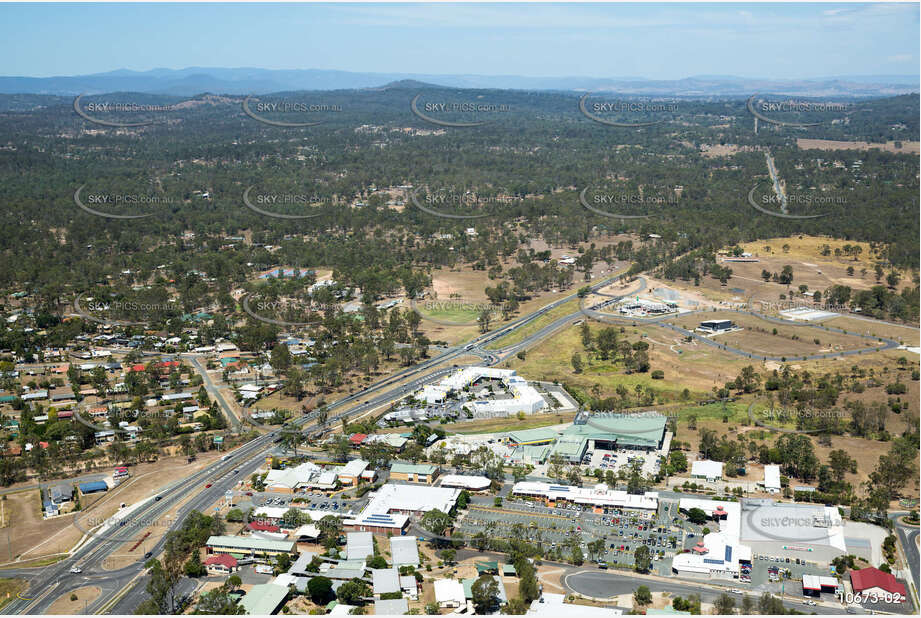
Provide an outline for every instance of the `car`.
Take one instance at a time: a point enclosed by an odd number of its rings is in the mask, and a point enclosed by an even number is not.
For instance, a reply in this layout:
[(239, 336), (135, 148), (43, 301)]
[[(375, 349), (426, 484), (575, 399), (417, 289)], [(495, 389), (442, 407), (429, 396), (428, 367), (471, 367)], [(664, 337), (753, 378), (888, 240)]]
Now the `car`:
[(815, 606), (817, 605), (816, 601), (809, 599), (811, 600), (806, 600), (803, 602), (807, 605), (811, 606)]
[(70, 573), (72, 573), (77, 574), (82, 573), (82, 569), (79, 567), (75, 566), (70, 569)]
[(153, 552), (149, 551), (144, 554), (144, 558), (145, 560), (151, 558), (153, 554), (151, 553)]
[(207, 489), (211, 488), (213, 485), (212, 483), (208, 483), (204, 486), (206, 490)]
[(162, 498), (162, 496), (158, 495), (156, 496), (155, 497), (155, 501), (160, 501)]

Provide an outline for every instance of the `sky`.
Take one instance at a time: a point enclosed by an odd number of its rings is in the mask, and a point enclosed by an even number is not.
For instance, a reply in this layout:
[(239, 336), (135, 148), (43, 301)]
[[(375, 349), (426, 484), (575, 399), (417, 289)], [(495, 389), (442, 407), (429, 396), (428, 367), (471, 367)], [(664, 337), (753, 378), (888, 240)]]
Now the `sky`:
[(793, 79), (850, 75), (917, 75), (919, 70), (919, 3), (898, 4), (828, 3), (608, 4), (0, 4), (0, 75), (37, 77), (92, 74), (120, 69), (147, 70), (156, 68), (217, 67), (253, 67), (271, 69), (330, 69), (361, 72), (543, 76), (630, 77), (669, 79), (706, 75)]

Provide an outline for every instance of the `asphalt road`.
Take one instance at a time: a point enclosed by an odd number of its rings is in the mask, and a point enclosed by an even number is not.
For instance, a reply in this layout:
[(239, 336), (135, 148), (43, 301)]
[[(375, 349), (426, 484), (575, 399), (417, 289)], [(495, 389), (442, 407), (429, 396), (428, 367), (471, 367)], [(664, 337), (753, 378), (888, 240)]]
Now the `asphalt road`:
[[(124, 529), (106, 530), (91, 530), (85, 541), (68, 559), (41, 569), (0, 569), (0, 577), (24, 577), (31, 582), (28, 590), (3, 608), (2, 613), (44, 613), (57, 597), (67, 592), (88, 585), (99, 586), (103, 592), (97, 600), (86, 607), (89, 613), (97, 611), (116, 593), (143, 571), (143, 548), (139, 548), (139, 560), (134, 564), (114, 570), (106, 569), (109, 556), (117, 550), (126, 546), (126, 538), (135, 536), (129, 527), (126, 533)], [(187, 514), (194, 509), (202, 511), (218, 499), (240, 479), (264, 464), (263, 450), (272, 443), (272, 437), (266, 434), (244, 445), (227, 460), (216, 463), (162, 489), (158, 494), (163, 498), (159, 501), (151, 500), (135, 510), (126, 520), (129, 525), (133, 522), (150, 522), (154, 526), (161, 522), (170, 530), (178, 528)], [(181, 507), (171, 525), (164, 521), (165, 514), (197, 487), (202, 488), (190, 501)], [(163, 549), (162, 539), (146, 549), (156, 555)], [(76, 566), (82, 569), (82, 573), (71, 573), (70, 569)], [(233, 476), (233, 470), (238, 468), (241, 474)], [(213, 487), (205, 489), (204, 485), (210, 482)]]
[[(691, 594), (699, 594), (703, 602), (713, 603), (723, 591), (690, 582), (675, 580), (666, 582), (654, 579), (643, 578), (620, 573), (607, 572), (591, 568), (572, 571), (562, 578), (567, 589), (584, 595), (602, 599), (623, 594), (632, 594), (639, 585), (646, 585), (653, 592), (666, 591), (678, 596), (686, 597)], [(810, 606), (797, 601), (785, 600), (784, 605), (802, 612), (830, 615), (843, 613), (843, 609), (818, 606)], [(738, 606), (743, 595), (732, 595)], [(757, 601), (758, 594), (750, 593), (751, 599)], [(701, 584), (710, 584), (710, 582), (701, 582)]]

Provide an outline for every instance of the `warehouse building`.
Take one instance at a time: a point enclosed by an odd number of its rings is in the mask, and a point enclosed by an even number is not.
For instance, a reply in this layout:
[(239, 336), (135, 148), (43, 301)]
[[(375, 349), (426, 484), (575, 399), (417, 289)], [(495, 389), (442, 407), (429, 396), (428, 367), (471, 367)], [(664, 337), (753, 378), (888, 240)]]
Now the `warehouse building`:
[(731, 320), (710, 320), (706, 321), (702, 321), (696, 330), (699, 332), (712, 335), (728, 332), (737, 328)]
[(766, 492), (773, 494), (779, 493), (781, 489), (781, 478), (779, 465), (771, 465), (769, 464), (764, 466), (764, 487)]
[(848, 553), (843, 520), (836, 507), (810, 504), (779, 503), (769, 499), (744, 501), (742, 506), (741, 541), (752, 548), (755, 553), (827, 564), (840, 555)]
[(691, 478), (700, 479), (713, 482), (723, 479), (723, 473), (724, 463), (710, 460), (699, 460), (692, 463)]
[(461, 369), (446, 377), (437, 384), (426, 385), (414, 395), (416, 399), (422, 400), (431, 405), (443, 403), (452, 396), (478, 384), (483, 379), (498, 381), (507, 392), (508, 397), (484, 398), (464, 405), (476, 415), (495, 416), (506, 416), (523, 412), (527, 414), (534, 414), (548, 407), (546, 402), (539, 393), (513, 370), (476, 366)]

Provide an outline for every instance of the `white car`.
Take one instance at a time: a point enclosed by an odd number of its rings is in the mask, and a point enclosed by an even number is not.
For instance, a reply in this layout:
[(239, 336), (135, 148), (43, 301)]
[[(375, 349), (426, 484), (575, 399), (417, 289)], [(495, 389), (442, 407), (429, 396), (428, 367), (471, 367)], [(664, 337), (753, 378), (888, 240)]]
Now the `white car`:
[(70, 569), (70, 573), (72, 573), (77, 574), (82, 573), (82, 569), (78, 567), (75, 566)]
[(806, 599), (805, 604), (811, 606), (815, 606), (818, 604), (814, 601), (812, 600), (807, 600)]

